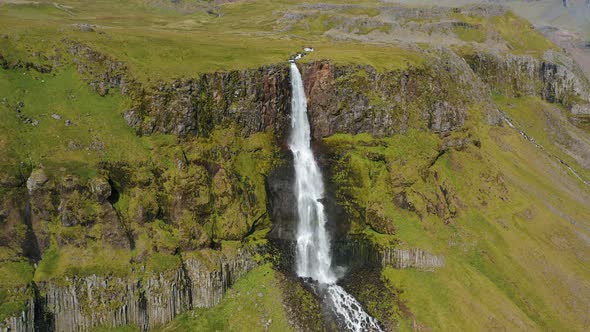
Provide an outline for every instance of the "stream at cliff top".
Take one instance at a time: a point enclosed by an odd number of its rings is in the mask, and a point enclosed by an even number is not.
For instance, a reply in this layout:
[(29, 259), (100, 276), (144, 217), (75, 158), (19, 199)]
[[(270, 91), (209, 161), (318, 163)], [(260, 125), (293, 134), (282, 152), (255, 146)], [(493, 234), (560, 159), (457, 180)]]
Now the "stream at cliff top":
[(332, 260), (330, 246), (330, 237), (326, 229), (327, 220), (322, 201), (324, 194), (324, 187), (322, 175), (314, 157), (310, 144), (311, 139), (310, 126), (307, 116), (307, 103), (301, 75), (294, 61), (291, 65), (292, 107), (292, 130), (289, 142), (289, 147), (294, 157), (295, 179), (295, 194), (297, 201), (298, 222), (296, 237), (296, 273), (300, 277), (312, 280), (318, 284), (317, 290), (342, 327), (352, 331), (382, 331), (376, 319), (366, 313), (359, 302), (342, 288), (336, 284), (338, 278), (332, 267)]

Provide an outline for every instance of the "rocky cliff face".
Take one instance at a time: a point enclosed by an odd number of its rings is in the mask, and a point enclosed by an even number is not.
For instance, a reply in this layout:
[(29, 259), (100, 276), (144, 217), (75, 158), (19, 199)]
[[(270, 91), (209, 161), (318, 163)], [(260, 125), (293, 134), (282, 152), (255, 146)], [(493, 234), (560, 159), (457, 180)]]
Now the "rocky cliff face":
[[(5, 321), (2, 330), (30, 331), (42, 328), (59, 331), (86, 331), (98, 326), (114, 327), (133, 323), (144, 330), (163, 325), (178, 314), (192, 308), (217, 305), (229, 285), (256, 265), (253, 252), (240, 250), (229, 253), (217, 249), (226, 241), (241, 241), (262, 225), (273, 228), (269, 235), (278, 245), (288, 265), (294, 224), (289, 156), (277, 152), (289, 132), (290, 90), (288, 67), (280, 64), (249, 70), (215, 73), (144, 87), (130, 78), (125, 65), (79, 44), (71, 44), (69, 51), (78, 70), (99, 94), (106, 95), (112, 89), (118, 89), (133, 102), (123, 117), (141, 135), (162, 133), (178, 135), (177, 148), (167, 152), (172, 165), (105, 162), (89, 177), (70, 175), (58, 178), (40, 168), (24, 170), (20, 176), (0, 179), (8, 190), (2, 194), (0, 246), (39, 264), (42, 276), (27, 288), (13, 292), (26, 294), (25, 309)], [(367, 240), (347, 236), (367, 227), (380, 234), (392, 235), (396, 233), (391, 213), (395, 207), (421, 217), (429, 213), (451, 223), (462, 203), (444, 173), (432, 165), (448, 150), (477, 149), (480, 143), (465, 127), (478, 109), (493, 124), (500, 119), (490, 96), (491, 90), (509, 95), (536, 95), (567, 107), (576, 118), (588, 115), (588, 83), (557, 55), (548, 55), (543, 61), (528, 57), (476, 52), (460, 56), (446, 48), (424, 51), (424, 65), (385, 72), (366, 66), (337, 64), (326, 60), (300, 64), (304, 76), (313, 136), (317, 141), (335, 134), (370, 134), (378, 139), (356, 142), (349, 136), (333, 142), (324, 141), (316, 147), (333, 197), (326, 197), (326, 207), (345, 227), (333, 227), (335, 263), (352, 268), (370, 265), (431, 270), (444, 266), (444, 258), (417, 248), (401, 249), (394, 244), (379, 247)], [(95, 269), (106, 261), (87, 262), (92, 247), (108, 258), (125, 252), (125, 274)], [(379, 139), (397, 133), (413, 133), (424, 146), (413, 146), (414, 141), (388, 141)], [(501, 175), (491, 172), (486, 181), (504, 195)], [(58, 252), (80, 254), (80, 261), (66, 261)], [(408, 162), (399, 155), (411, 152), (420, 157)], [(55, 257), (53, 264), (41, 257)], [(398, 152), (395, 147), (413, 147)]]
[(391, 266), (398, 269), (413, 268), (420, 270), (432, 271), (436, 269), (444, 266), (444, 257), (435, 255), (419, 248), (412, 248), (407, 250), (396, 248), (388, 248), (381, 253), (382, 266)]
[(442, 256), (433, 254), (421, 248), (412, 248), (404, 249), (391, 246), (384, 246), (376, 245), (366, 238), (356, 236), (343, 240), (337, 241), (334, 246), (334, 260), (337, 265), (347, 267), (347, 269), (355, 269), (364, 268), (371, 266), (382, 268), (389, 266), (398, 269), (406, 269), (411, 268), (426, 271), (433, 271), (444, 266), (444, 257)]
[[(381, 268), (390, 267), (397, 269), (415, 269), (425, 271), (433, 271), (445, 265), (445, 258), (441, 255), (437, 255), (420, 248), (400, 248), (392, 246), (385, 246), (377, 245), (364, 236), (352, 235), (334, 241), (332, 245), (333, 264), (346, 273), (361, 269)], [(278, 265), (287, 271), (289, 271), (295, 263), (295, 242), (290, 240), (283, 240), (273, 239), (272, 244), (281, 253), (276, 257), (280, 257)]]
[(256, 69), (226, 72), (208, 73), (192, 79), (179, 79), (168, 83), (162, 82), (150, 87), (141, 86), (128, 72), (126, 65), (90, 48), (84, 44), (67, 41), (69, 53), (73, 56), (78, 71), (85, 76), (89, 85), (101, 95), (106, 95), (110, 89), (118, 89), (125, 95), (132, 96), (135, 105), (124, 113), (125, 118), (129, 125), (135, 128), (139, 134), (166, 133), (181, 136), (193, 135), (206, 136), (217, 126), (239, 124), (243, 130), (242, 134), (247, 135), (264, 130), (286, 131), (290, 108), (290, 86), (287, 65), (271, 65)]
[[(327, 60), (300, 64), (304, 79), (313, 134), (316, 139), (338, 133), (370, 133), (377, 136), (384, 136), (407, 131), (410, 127), (442, 133), (460, 128), (468, 117), (468, 109), (477, 104), (485, 109), (490, 123), (498, 123), (499, 117), (490, 99), (490, 90), (507, 95), (538, 95), (549, 101), (562, 104), (575, 115), (588, 115), (590, 104), (590, 84), (575, 63), (564, 55), (551, 50), (546, 52), (542, 60), (532, 57), (478, 50), (457, 53), (444, 47), (421, 51), (423, 65), (383, 73), (369, 66), (334, 64)], [(73, 44), (70, 49), (78, 64), (78, 70), (88, 76), (89, 84), (101, 93), (109, 88), (117, 88), (134, 99), (134, 105), (125, 114), (126, 121), (140, 133), (170, 133), (182, 136), (192, 135), (207, 136), (214, 128), (238, 124), (244, 137), (256, 132), (272, 130), (283, 138), (288, 133), (290, 108), (290, 85), (287, 65), (265, 66), (257, 69), (204, 74), (196, 78), (178, 80), (144, 88), (127, 74), (124, 65), (80, 44)]]
[(493, 53), (484, 53), (478, 52), (465, 56), (466, 60), (474, 71), (485, 83), (489, 84), (494, 92), (510, 96), (521, 96), (534, 95), (539, 96), (548, 101), (562, 104), (575, 116), (590, 115), (590, 84), (574, 62), (562, 54), (549, 50), (545, 55), (543, 60), (539, 60), (530, 56), (520, 56), (508, 54), (501, 55)]
[(375, 136), (385, 136), (404, 132), (412, 128), (444, 133), (462, 127), (468, 115), (468, 108), (476, 103), (481, 103), (488, 108), (490, 104), (488, 90), (468, 67), (464, 60), (452, 52), (444, 49), (425, 54), (425, 64), (421, 67), (389, 72), (380, 72), (371, 67), (355, 66), (339, 66), (326, 61), (312, 63), (302, 66), (314, 138), (326, 137), (338, 133), (369, 133)]
[[(314, 137), (319, 138), (338, 133), (369, 133), (380, 136), (403, 132), (410, 128), (428, 129), (437, 132), (446, 132), (461, 127), (467, 117), (469, 105), (476, 100), (488, 106), (489, 100), (486, 88), (477, 78), (462, 59), (450, 51), (440, 50), (427, 56), (428, 62), (424, 67), (381, 73), (371, 67), (338, 65), (325, 61), (301, 64), (309, 105), (309, 111)], [(239, 125), (244, 135), (266, 130), (273, 130), (282, 137), (288, 132), (290, 108), (290, 85), (287, 66), (269, 66), (254, 70), (207, 74), (197, 79), (178, 81), (160, 86), (142, 96), (138, 105), (126, 112), (127, 122), (144, 134), (159, 132), (181, 135), (206, 135), (215, 126), (222, 126), (230, 123)]]
[[(538, 95), (549, 101), (564, 104), (574, 115), (587, 115), (589, 109), (588, 82), (570, 66), (563, 64), (563, 59), (557, 55), (547, 56), (547, 60), (541, 61), (529, 56), (500, 55), (491, 53), (475, 53), (461, 58), (451, 51), (440, 49), (424, 56), (427, 60), (425, 66), (390, 72), (380, 72), (368, 66), (342, 66), (324, 60), (301, 65), (307, 94), (310, 118), (315, 138), (327, 137), (335, 133), (369, 133), (379, 137), (407, 131), (410, 127), (444, 133), (460, 128), (468, 116), (469, 107), (479, 103), (485, 108), (492, 123), (499, 119), (490, 101), (489, 86), (494, 91), (516, 95)], [(144, 134), (159, 132), (183, 135), (206, 135), (216, 126), (223, 126), (231, 123), (240, 125), (245, 136), (258, 131), (273, 130), (283, 137), (288, 131), (290, 109), (288, 68), (281, 66), (268, 66), (256, 70), (209, 74), (198, 79), (179, 81), (160, 86), (142, 97), (140, 105), (126, 112), (127, 122)]]
[(227, 289), (239, 278), (258, 264), (253, 259), (253, 251), (240, 249), (234, 251), (219, 252), (208, 250), (198, 253), (199, 257), (184, 258), (183, 265), (175, 269), (159, 273), (153, 273), (136, 271), (132, 276), (126, 277), (101, 276), (93, 275), (86, 277), (67, 277), (62, 281), (37, 283), (41, 295), (30, 298), (24, 311), (20, 315), (11, 317), (5, 321), (1, 331), (35, 331), (39, 330), (58, 331), (88, 331), (96, 327), (114, 327), (128, 325), (134, 325), (145, 331), (161, 326), (170, 321), (177, 315), (193, 308), (214, 306), (219, 302)]
[(286, 132), (290, 108), (290, 85), (286, 66), (268, 66), (253, 70), (236, 71), (205, 74), (196, 79), (178, 80), (168, 84), (162, 84), (145, 93), (139, 98), (138, 105), (125, 113), (125, 120), (142, 134), (158, 132), (175, 134), (181, 136), (192, 135), (207, 136), (215, 126), (232, 125), (238, 124), (243, 129), (242, 134), (247, 136), (255, 132), (273, 130), (279, 133)]
[[(274, 148), (264, 134), (251, 138), (254, 142), (214, 143), (201, 142), (192, 146), (202, 158), (203, 152), (212, 159), (194, 159), (191, 147), (179, 152), (171, 168), (103, 162), (98, 173), (88, 177), (73, 175), (58, 177), (42, 168), (27, 172), (28, 178), (7, 178), (7, 190), (2, 192), (0, 245), (10, 259), (23, 258), (35, 263), (35, 280), (27, 281), (28, 287), (13, 290), (1, 296), (23, 308), (0, 324), (1, 328), (19, 331), (24, 330), (87, 331), (99, 326), (136, 325), (145, 331), (173, 320), (175, 316), (192, 308), (213, 306), (220, 301), (226, 289), (257, 264), (253, 258), (255, 252), (229, 240), (241, 240), (260, 225), (267, 223), (264, 181), (265, 166), (259, 163), (272, 158)], [(256, 174), (240, 167), (236, 159), (256, 158), (249, 166), (256, 167)], [(252, 144), (251, 153), (243, 150), (234, 156), (235, 145)], [(2, 263), (30, 265), (21, 259), (13, 263), (3, 256)]]

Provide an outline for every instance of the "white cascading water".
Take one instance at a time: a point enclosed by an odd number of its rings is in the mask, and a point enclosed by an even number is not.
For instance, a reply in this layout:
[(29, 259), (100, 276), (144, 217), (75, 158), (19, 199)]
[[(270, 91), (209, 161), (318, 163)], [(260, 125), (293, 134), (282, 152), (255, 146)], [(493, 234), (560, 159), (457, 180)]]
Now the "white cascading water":
[(294, 157), (295, 177), (295, 194), (297, 198), (298, 224), (297, 230), (296, 259), (296, 272), (298, 276), (305, 278), (311, 278), (319, 283), (332, 310), (347, 328), (352, 331), (381, 331), (377, 321), (366, 313), (358, 301), (341, 287), (336, 284), (338, 278), (332, 269), (331, 263), (330, 239), (326, 227), (326, 218), (322, 201), (324, 194), (324, 189), (322, 176), (311, 149), (310, 143), (311, 139), (309, 122), (307, 116), (307, 103), (301, 75), (295, 63), (291, 63), (292, 109), (292, 129), (289, 145)]

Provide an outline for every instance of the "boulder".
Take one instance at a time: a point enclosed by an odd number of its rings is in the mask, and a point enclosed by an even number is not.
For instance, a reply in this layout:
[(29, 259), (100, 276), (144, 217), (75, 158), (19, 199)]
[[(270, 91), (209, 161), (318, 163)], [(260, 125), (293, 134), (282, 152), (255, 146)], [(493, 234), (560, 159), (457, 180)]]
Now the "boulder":
[(31, 194), (35, 191), (42, 187), (48, 180), (48, 178), (45, 173), (43, 169), (35, 169), (37, 170), (33, 170), (27, 181), (26, 185), (29, 192)]
[(99, 203), (103, 203), (111, 196), (112, 190), (111, 186), (106, 179), (101, 177), (98, 177), (91, 180), (89, 184), (91, 192)]

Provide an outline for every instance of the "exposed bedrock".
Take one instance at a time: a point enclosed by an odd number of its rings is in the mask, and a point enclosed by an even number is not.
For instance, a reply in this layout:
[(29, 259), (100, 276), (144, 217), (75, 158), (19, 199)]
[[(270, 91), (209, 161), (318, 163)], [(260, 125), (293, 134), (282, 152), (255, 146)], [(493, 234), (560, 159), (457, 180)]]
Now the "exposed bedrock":
[[(442, 47), (431, 49), (418, 51), (422, 60), (420, 65), (385, 71), (368, 66), (340, 64), (325, 60), (299, 64), (304, 79), (312, 132), (315, 139), (338, 133), (370, 133), (377, 136), (386, 136), (413, 128), (443, 133), (462, 127), (469, 114), (469, 109), (476, 105), (484, 109), (489, 123), (498, 123), (500, 118), (491, 101), (490, 90), (511, 95), (537, 95), (549, 101), (562, 104), (574, 115), (587, 116), (590, 112), (590, 85), (577, 65), (564, 54), (548, 50), (542, 59), (480, 50), (469, 51), (459, 54)], [(125, 120), (141, 134), (168, 133), (184, 136), (191, 135), (206, 136), (217, 126), (238, 125), (243, 136), (256, 132), (273, 130), (282, 140), (289, 133), (291, 98), (288, 64), (269, 65), (254, 69), (208, 73), (195, 77), (143, 86), (129, 76), (124, 64), (101, 54), (81, 44), (70, 43), (70, 51), (80, 71), (95, 90), (102, 94), (117, 88), (133, 99), (132, 105), (125, 113)]]
[[(177, 315), (193, 308), (214, 306), (219, 302), (227, 289), (239, 278), (257, 265), (250, 250), (240, 250), (230, 253), (221, 253), (211, 250), (205, 250), (196, 257), (184, 258), (182, 267), (159, 273), (154, 273), (135, 271), (132, 275), (123, 277), (90, 275), (86, 277), (67, 277), (63, 280), (38, 283), (39, 295), (31, 294), (25, 310), (18, 315), (8, 318), (0, 327), (0, 331), (88, 331), (96, 327), (114, 327), (128, 325), (134, 325), (145, 331), (161, 326), (170, 321)], [(27, 293), (33, 290), (20, 290)]]
[(461, 127), (468, 116), (469, 106), (481, 103), (487, 110), (492, 111), (488, 91), (467, 65), (464, 60), (451, 51), (440, 49), (425, 56), (424, 66), (394, 71), (380, 72), (369, 66), (342, 66), (333, 64), (328, 61), (321, 61), (303, 65), (303, 71), (313, 134), (316, 139), (338, 133), (369, 133), (376, 136), (385, 136), (404, 132), (411, 128), (441, 132), (447, 132)]
[[(411, 268), (426, 271), (433, 271), (444, 266), (445, 261), (443, 256), (434, 254), (420, 248), (405, 248), (383, 247), (375, 244), (369, 240), (361, 236), (350, 235), (344, 238), (337, 239), (332, 242), (332, 248), (333, 264), (340, 273), (345, 274), (358, 269), (369, 268), (377, 268), (392, 267), (398, 269), (404, 269)], [(295, 263), (295, 241), (291, 240), (277, 239), (271, 239), (272, 244), (278, 252), (278, 266), (287, 271), (291, 271)]]
[(280, 65), (274, 66), (270, 65), (253, 70), (222, 72), (206, 74), (194, 79), (185, 79), (159, 85), (142, 95), (138, 104), (125, 113), (125, 120), (143, 134), (148, 134), (156, 132), (172, 133), (180, 136), (191, 135), (206, 136), (216, 125), (239, 124), (243, 129), (244, 135), (267, 130), (286, 131), (290, 112), (290, 85), (286, 68)]
[[(446, 132), (462, 126), (468, 114), (469, 107), (475, 103), (482, 103), (489, 109), (489, 92), (461, 57), (447, 50), (439, 50), (428, 56), (424, 66), (385, 72), (381, 72), (369, 66), (349, 65), (338, 65), (326, 60), (300, 64), (305, 82), (311, 126), (315, 139), (338, 133), (369, 133), (380, 136), (403, 132), (410, 128), (416, 128), (441, 132)], [(157, 132), (172, 133), (182, 136), (189, 135), (207, 135), (215, 126), (227, 124), (239, 124), (244, 135), (259, 131), (272, 130), (283, 138), (288, 134), (290, 123), (290, 95), (288, 69), (284, 64), (249, 70), (204, 74), (200, 78), (180, 80), (162, 84), (142, 93), (135, 106), (125, 113), (126, 121), (141, 133), (146, 134)]]
[[(462, 127), (469, 114), (469, 109), (476, 105), (484, 109), (490, 123), (497, 123), (499, 118), (491, 103), (490, 90), (516, 95), (537, 95), (549, 101), (562, 104), (574, 115), (586, 116), (590, 113), (588, 83), (576, 71), (574, 65), (568, 66), (561, 59), (561, 55), (551, 55), (542, 61), (526, 56), (500, 55), (489, 53), (477, 53), (460, 57), (451, 51), (440, 49), (425, 57), (425, 64), (420, 67), (381, 72), (369, 66), (335, 64), (327, 60), (301, 64), (308, 101), (308, 108), (313, 135), (316, 139), (338, 133), (369, 133), (380, 137), (404, 132), (411, 128), (443, 133)], [(141, 101), (124, 115), (128, 123), (144, 134), (160, 132), (182, 135), (206, 135), (217, 125), (239, 124), (245, 136), (258, 131), (272, 130), (283, 138), (289, 133), (290, 96), (288, 72), (286, 66), (278, 65), (252, 70), (207, 74), (198, 79), (181, 80), (161, 85), (142, 96)]]
[(547, 51), (542, 60), (529, 56), (521, 56), (515, 55), (477, 52), (464, 57), (477, 75), (490, 86), (493, 92), (509, 96), (521, 96), (534, 95), (539, 96), (548, 101), (558, 103), (564, 106), (575, 116), (590, 116), (590, 84), (577, 64), (563, 54), (552, 51)]

